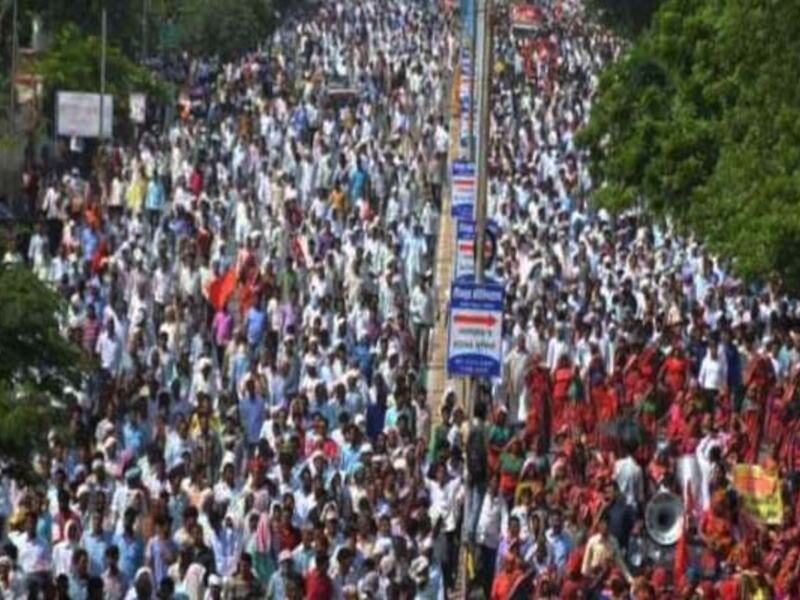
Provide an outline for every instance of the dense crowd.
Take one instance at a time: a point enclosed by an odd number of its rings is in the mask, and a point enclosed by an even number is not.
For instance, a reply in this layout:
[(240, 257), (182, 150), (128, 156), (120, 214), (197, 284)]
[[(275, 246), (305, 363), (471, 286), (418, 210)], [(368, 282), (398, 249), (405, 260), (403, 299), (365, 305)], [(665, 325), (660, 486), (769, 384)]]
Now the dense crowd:
[[(697, 242), (636, 212), (613, 216), (588, 204), (593, 183), (574, 135), (587, 119), (601, 68), (621, 53), (616, 39), (589, 18), (579, 0), (541, 3), (534, 30), (516, 31), (501, 8), (494, 23), (488, 213), (500, 232), (495, 276), (506, 288), (503, 377), (481, 384), (473, 416), (465, 415), (464, 400), (449, 389), (433, 416), (425, 388), (429, 333), (437, 318), (431, 270), (448, 169), (450, 87), (460, 48), (458, 29), (440, 3), (409, 0), (330, 0), (313, 13), (287, 20), (260, 50), (231, 63), (196, 58), (189, 63), (179, 119), (166, 130), (148, 129), (133, 146), (104, 145), (90, 172), (47, 173), (35, 199), (41, 217), (24, 256), (7, 254), (6, 261), (24, 261), (70, 303), (63, 331), (97, 361), (83, 387), (69, 392), (67, 432), (53, 431), (33, 467), (45, 486), (27, 486), (5, 472), (0, 490), (0, 594), (4, 598), (179, 598), (438, 599), (451, 595), (464, 557), (463, 592), (492, 598), (792, 598), (800, 596), (800, 528), (795, 520), (800, 423), (796, 387), (800, 350), (797, 306), (774, 281), (757, 290), (745, 286)], [(735, 465), (757, 463), (781, 480), (782, 521), (765, 523), (750, 515), (732, 484)], [(679, 501), (685, 517), (677, 545), (661, 546), (646, 522), (648, 503), (664, 494)]]
[[(593, 184), (585, 154), (576, 144), (575, 135), (588, 116), (602, 66), (620, 55), (621, 44), (588, 17), (581, 2), (541, 4), (535, 32), (514, 31), (507, 20), (497, 24), (493, 86), (489, 211), (501, 229), (498, 275), (506, 285), (504, 377), (484, 389), (465, 448), (470, 503), (467, 536), (474, 550), (472, 587), (482, 586), (492, 598), (794, 598), (800, 594), (797, 509), (800, 448), (800, 400), (797, 395), (799, 308), (774, 278), (755, 289), (733, 278), (728, 264), (709, 254), (697, 240), (681, 236), (668, 222), (655, 223), (637, 210), (613, 216), (587, 204)], [(777, 482), (773, 488), (738, 482), (734, 472), (757, 473), (760, 482)]]
[(424, 441), (430, 437), (431, 418), (422, 384), (430, 330), (435, 316), (431, 269), (449, 141), (445, 112), (456, 45), (447, 16), (429, 2), (368, 0), (318, 3), (317, 10), (289, 17), (260, 49), (231, 64), (203, 58), (190, 60), (176, 122), (166, 129), (147, 128), (133, 146), (105, 144), (89, 172), (45, 173), (36, 200), (40, 216), (25, 256), (6, 255), (7, 262), (24, 260), (69, 302), (63, 331), (97, 361), (83, 387), (67, 393), (67, 427), (52, 433), (33, 467), (46, 486), (27, 486), (7, 476), (2, 486), (3, 548), (0, 564), (0, 594), (4, 597), (110, 598), (374, 598), (418, 592), (441, 598), (445, 586), (437, 521), (427, 512), (432, 498), (452, 522), (455, 509), (443, 499), (444, 481), (462, 470), (455, 460), (439, 475), (429, 469)]

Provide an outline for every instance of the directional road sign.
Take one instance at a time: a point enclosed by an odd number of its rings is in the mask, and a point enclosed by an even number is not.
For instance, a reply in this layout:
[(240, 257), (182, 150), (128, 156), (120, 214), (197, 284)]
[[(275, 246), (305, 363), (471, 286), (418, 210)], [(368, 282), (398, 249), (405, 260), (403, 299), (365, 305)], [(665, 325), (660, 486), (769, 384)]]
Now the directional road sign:
[(500, 377), (501, 373), (502, 357), (502, 328), (504, 296), (504, 287), (493, 283), (479, 285), (471, 282), (454, 282), (451, 289), (448, 341), (447, 371), (450, 376)]

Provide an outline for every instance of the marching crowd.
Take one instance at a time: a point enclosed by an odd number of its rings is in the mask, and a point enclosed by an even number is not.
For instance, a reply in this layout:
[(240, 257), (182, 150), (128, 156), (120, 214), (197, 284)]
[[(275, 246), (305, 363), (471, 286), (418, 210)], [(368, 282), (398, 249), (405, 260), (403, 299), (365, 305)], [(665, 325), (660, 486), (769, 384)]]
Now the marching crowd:
[[(462, 592), (490, 598), (800, 598), (800, 527), (795, 518), (800, 460), (800, 405), (796, 396), (800, 355), (800, 309), (775, 280), (754, 292), (698, 243), (632, 212), (613, 216), (588, 204), (593, 183), (574, 134), (587, 119), (600, 70), (621, 52), (617, 41), (586, 14), (580, 0), (542, 4), (534, 31), (518, 32), (500, 10), (495, 21), (488, 212), (500, 232), (494, 276), (505, 285), (503, 377), (480, 386), (473, 416), (465, 415), (463, 398), (448, 390), (433, 416), (425, 388), (429, 333), (438, 317), (431, 270), (448, 168), (450, 87), (461, 44), (451, 15), (436, 2), (417, 0), (332, 0), (281, 25), (263, 49), (226, 64), (212, 59), (192, 59), (180, 117), (171, 128), (144, 132), (135, 146), (105, 145), (90, 173), (45, 174), (36, 197), (41, 218), (24, 255), (8, 253), (5, 261), (24, 261), (69, 302), (63, 331), (97, 361), (81, 389), (68, 390), (67, 426), (52, 432), (32, 468), (45, 485), (26, 486), (5, 471), (0, 485), (0, 597), (136, 599), (172, 598), (441, 599), (453, 595), (462, 557), (467, 566)], [(732, 484), (735, 465), (757, 463), (781, 482), (779, 521), (764, 522), (750, 514)], [(679, 499), (685, 516), (677, 545), (660, 546), (646, 520), (648, 502), (663, 494)]]
[(289, 17), (260, 49), (228, 64), (212, 59), (192, 59), (177, 121), (166, 130), (146, 130), (133, 146), (104, 144), (91, 172), (44, 173), (37, 199), (40, 217), (24, 256), (8, 253), (6, 262), (23, 261), (69, 301), (63, 331), (97, 361), (83, 387), (67, 391), (67, 426), (53, 431), (33, 467), (45, 486), (27, 486), (4, 474), (0, 505), (3, 522), (0, 593), (5, 598), (316, 598), (396, 597), (418, 593), (439, 599), (456, 568), (438, 533), (454, 533), (457, 506), (450, 502), (451, 480), (462, 475), (457, 459), (434, 466), (426, 458), (431, 419), (423, 383), (428, 334), (435, 317), (431, 270), (449, 142), (445, 113), (456, 41), (447, 16), (431, 3), (402, 0), (320, 2), (315, 9)]

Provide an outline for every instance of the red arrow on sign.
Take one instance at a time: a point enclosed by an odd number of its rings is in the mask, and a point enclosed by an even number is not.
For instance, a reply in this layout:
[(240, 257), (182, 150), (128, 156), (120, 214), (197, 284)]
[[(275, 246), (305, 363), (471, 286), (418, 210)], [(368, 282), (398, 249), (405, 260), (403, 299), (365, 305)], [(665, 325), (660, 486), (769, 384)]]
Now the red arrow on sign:
[(478, 325), (486, 327), (493, 327), (498, 321), (494, 316), (488, 315), (455, 314), (453, 319), (456, 324), (471, 325)]
[[(459, 245), (459, 250), (463, 252), (472, 252), (474, 248), (474, 243), (470, 241), (465, 242), (461, 242)], [(492, 249), (491, 246), (491, 242), (487, 240), (484, 244), (484, 254), (485, 256), (490, 254)]]

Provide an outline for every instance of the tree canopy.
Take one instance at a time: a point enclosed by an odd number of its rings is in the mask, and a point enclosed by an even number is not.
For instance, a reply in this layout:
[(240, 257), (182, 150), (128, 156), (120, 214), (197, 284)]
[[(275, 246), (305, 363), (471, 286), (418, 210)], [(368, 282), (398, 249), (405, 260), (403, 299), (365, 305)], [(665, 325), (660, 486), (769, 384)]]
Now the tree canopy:
[(604, 21), (621, 33), (627, 35), (633, 35), (647, 27), (661, 0), (590, 0), (589, 5), (596, 10)]
[(180, 34), (180, 46), (198, 55), (216, 53), (227, 60), (242, 52), (254, 49), (267, 38), (268, 34), (274, 26), (275, 12), (282, 3), (271, 0), (175, 0), (173, 9), (177, 18), (177, 24)]
[(59, 412), (54, 402), (62, 398), (65, 388), (80, 381), (87, 359), (80, 349), (63, 336), (59, 329), (59, 318), (64, 315), (65, 308), (60, 297), (43, 283), (28, 269), (22, 266), (0, 266), (0, 385), (0, 458), (25, 462), (40, 443), (44, 442), (47, 430), (56, 424)]
[[(51, 102), (55, 91), (100, 91), (100, 61), (102, 41), (100, 37), (93, 35), (85, 35), (74, 23), (67, 23), (56, 35), (50, 48), (38, 61), (36, 67), (39, 74), (43, 76), (46, 87), (45, 97)], [(147, 93), (150, 97), (161, 98), (167, 97), (166, 86), (151, 71), (134, 63), (116, 46), (109, 44), (106, 51), (106, 93), (114, 95), (114, 111), (121, 117), (127, 118), (129, 94), (133, 92)], [(46, 115), (53, 112), (46, 110)]]
[(604, 184), (595, 199), (604, 206), (620, 210), (640, 200), (657, 215), (671, 216), (678, 225), (697, 233), (713, 250), (729, 258), (739, 275), (760, 280), (772, 272), (781, 276), (790, 291), (800, 291), (800, 255), (794, 251), (795, 240), (800, 239), (800, 83), (800, 3), (763, 0), (663, 0), (650, 27), (634, 39), (629, 50), (603, 73), (589, 124), (579, 136), (580, 143), (590, 150), (593, 175)]

